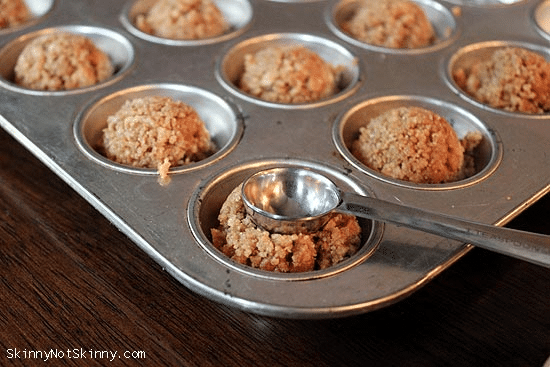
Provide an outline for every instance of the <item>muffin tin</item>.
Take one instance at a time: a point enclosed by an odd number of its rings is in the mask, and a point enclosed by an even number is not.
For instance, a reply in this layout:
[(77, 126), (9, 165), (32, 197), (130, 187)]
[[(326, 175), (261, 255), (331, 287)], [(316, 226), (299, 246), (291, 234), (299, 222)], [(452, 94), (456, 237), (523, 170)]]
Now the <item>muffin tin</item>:
[[(496, 110), (473, 101), (458, 89), (450, 76), (455, 67), (494, 48), (509, 45), (527, 47), (549, 57), (548, 1), (532, 0), (517, 2), (418, 0), (437, 29), (439, 40), (434, 46), (415, 50), (393, 50), (358, 43), (338, 30), (338, 26), (357, 2), (313, 1), (217, 0), (232, 25), (231, 32), (219, 38), (200, 41), (162, 40), (134, 29), (132, 19), (152, 2), (145, 0), (87, 2), (59, 0), (49, 2), (26, 0), (36, 17), (26, 25), (0, 31), (0, 125), (78, 192), (182, 284), (211, 299), (255, 313), (288, 318), (317, 318), (346, 316), (385, 307), (413, 293), (464, 255), (472, 246), (388, 224), (362, 220), (362, 246), (358, 254), (330, 269), (296, 274), (270, 273), (240, 265), (221, 254), (210, 242), (210, 228), (217, 226), (217, 214), (228, 193), (248, 176), (262, 169), (278, 166), (300, 166), (326, 174), (345, 190), (482, 222), (503, 225), (549, 191), (549, 115), (527, 115)], [(386, 178), (360, 164), (348, 151), (362, 121), (384, 109), (401, 105), (425, 106), (446, 117), (460, 137), (471, 131), (480, 131), (484, 138), (476, 154), (477, 175), (459, 182), (439, 185), (419, 185)], [(157, 94), (168, 95), (192, 105), (202, 117), (218, 148), (209, 159), (171, 170), (171, 184), (161, 187), (154, 170), (132, 168), (115, 164), (98, 153), (97, 147), (106, 116), (115, 111), (127, 98)], [(235, 85), (245, 53), (270, 44), (301, 44), (314, 49), (329, 61), (346, 68), (339, 92), (331, 98), (310, 104), (289, 105), (265, 102), (243, 94)], [(88, 35), (113, 59), (117, 69), (115, 75), (100, 85), (71, 91), (41, 92), (18, 87), (13, 81), (13, 66), (24, 45), (40, 34), (62, 30)]]

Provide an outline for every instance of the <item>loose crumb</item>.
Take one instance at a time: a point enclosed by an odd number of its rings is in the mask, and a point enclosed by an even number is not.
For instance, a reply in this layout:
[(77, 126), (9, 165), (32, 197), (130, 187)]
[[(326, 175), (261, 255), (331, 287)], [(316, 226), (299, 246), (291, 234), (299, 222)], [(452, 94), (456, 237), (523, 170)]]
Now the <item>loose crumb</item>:
[(460, 17), (462, 14), (462, 8), (459, 6), (456, 6), (452, 7), (452, 14), (457, 17)]

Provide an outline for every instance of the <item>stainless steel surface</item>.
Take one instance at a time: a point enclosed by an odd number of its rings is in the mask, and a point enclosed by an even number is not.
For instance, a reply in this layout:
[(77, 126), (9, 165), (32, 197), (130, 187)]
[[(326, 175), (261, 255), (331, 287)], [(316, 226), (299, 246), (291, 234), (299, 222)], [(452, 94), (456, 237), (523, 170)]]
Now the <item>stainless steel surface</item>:
[[(272, 274), (242, 266), (226, 258), (210, 244), (210, 228), (217, 225), (217, 212), (226, 196), (247, 177), (260, 170), (278, 166), (300, 166), (325, 174), (346, 191), (489, 224), (503, 225), (549, 190), (549, 115), (533, 116), (496, 111), (473, 102), (457, 89), (449, 76), (452, 62), (475, 46), (514, 43), (536, 49), (549, 59), (549, 36), (534, 21), (539, 0), (496, 5), (460, 2), (428, 2), (449, 28), (436, 46), (423, 50), (401, 51), (374, 48), (352, 42), (335, 29), (340, 7), (336, 1), (230, 1), (235, 32), (211, 42), (166, 42), (145, 36), (131, 26), (134, 1), (94, 1), (56, 0), (29, 25), (0, 33), (0, 125), (75, 189), (166, 270), (186, 286), (211, 299), (257, 313), (281, 317), (310, 318), (344, 316), (377, 309), (400, 300), (421, 287), (467, 252), (471, 246), (389, 224), (384, 225), (367, 220), (361, 222), (363, 245), (358, 255), (331, 270), (301, 274)], [(448, 185), (412, 185), (383, 178), (354, 161), (347, 147), (362, 115), (396, 103), (429, 106), (449, 119), (460, 136), (476, 128), (486, 137), (477, 157), (479, 172), (470, 180)], [(191, 102), (217, 133), (219, 149), (210, 161), (172, 169), (172, 183), (163, 187), (152, 172), (131, 170), (109, 163), (95, 152), (93, 143), (103, 115), (129, 95), (164, 92)], [(348, 77), (336, 97), (310, 105), (293, 106), (265, 103), (240, 93), (233, 84), (244, 51), (275, 39), (312, 46), (346, 66)], [(23, 89), (13, 83), (13, 65), (24, 44), (40, 33), (67, 27), (72, 31), (90, 34), (118, 64), (117, 74), (98, 86), (69, 92), (40, 92)], [(209, 121), (211, 107), (216, 110), (215, 119)], [(209, 107), (201, 108), (204, 98)]]
[(540, 265), (549, 267), (549, 236), (514, 230), (478, 223), (389, 202), (352, 193), (342, 192), (333, 182), (323, 175), (305, 169), (304, 168), (275, 168), (258, 172), (245, 180), (241, 192), (246, 211), (258, 226), (272, 232), (286, 234), (316, 232), (327, 222), (328, 215), (333, 211), (346, 213), (378, 221), (388, 222), (471, 244)]

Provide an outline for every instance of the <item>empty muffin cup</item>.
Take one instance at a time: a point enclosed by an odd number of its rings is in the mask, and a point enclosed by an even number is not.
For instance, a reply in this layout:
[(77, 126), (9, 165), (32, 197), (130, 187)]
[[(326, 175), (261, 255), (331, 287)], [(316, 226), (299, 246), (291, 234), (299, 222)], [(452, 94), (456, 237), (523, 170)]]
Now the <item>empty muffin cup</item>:
[[(368, 43), (345, 31), (346, 25), (356, 15), (362, 4), (362, 0), (341, 0), (326, 11), (326, 22), (331, 30), (338, 36), (347, 42), (361, 48), (374, 50), (387, 53), (410, 54), (427, 52), (436, 50), (446, 46), (457, 36), (457, 27), (455, 19), (452, 13), (445, 7), (437, 2), (430, 0), (412, 0), (413, 4), (419, 7), (424, 13), (427, 19), (430, 23), (434, 34), (432, 41), (423, 46), (407, 48), (387, 47), (374, 42)], [(404, 32), (411, 32), (411, 28), (415, 25), (408, 25)], [(390, 28), (395, 28), (395, 25)]]
[[(334, 142), (338, 151), (352, 165), (364, 173), (385, 182), (405, 187), (426, 190), (442, 190), (456, 188), (474, 184), (482, 180), (493, 172), (501, 160), (502, 152), (501, 144), (497, 135), (486, 127), (480, 120), (470, 113), (454, 105), (434, 99), (418, 96), (385, 96), (364, 101), (357, 104), (340, 114), (334, 124), (332, 133)], [(410, 108), (420, 108), (431, 112), (445, 119), (451, 126), (459, 140), (472, 136), (476, 138), (477, 145), (467, 154), (467, 148), (465, 152), (465, 163), (469, 162), (469, 170), (473, 175), (455, 181), (440, 183), (412, 182), (389, 174), (385, 174), (364, 164), (361, 159), (354, 155), (354, 145), (360, 136), (360, 129), (367, 125), (370, 121), (386, 112), (403, 107)]]
[(214, 94), (205, 90), (190, 86), (171, 84), (154, 84), (134, 87), (120, 91), (102, 98), (94, 102), (79, 115), (74, 126), (74, 134), (78, 145), (85, 155), (97, 163), (122, 172), (140, 174), (155, 175), (160, 172), (155, 168), (144, 168), (118, 163), (106, 157), (104, 151), (103, 140), (104, 130), (107, 126), (108, 117), (113, 115), (128, 101), (149, 97), (167, 97), (173, 100), (182, 102), (194, 109), (204, 123), (214, 147), (212, 154), (201, 160), (171, 167), (169, 171), (170, 174), (180, 173), (199, 168), (217, 161), (230, 152), (233, 147), (238, 143), (242, 133), (242, 120), (236, 109), (221, 98)]
[[(0, 50), (0, 85), (8, 89), (17, 91), (22, 93), (38, 95), (64, 95), (74, 93), (79, 93), (89, 91), (114, 82), (120, 78), (130, 67), (134, 61), (134, 50), (132, 45), (125, 37), (118, 33), (107, 29), (89, 26), (74, 25), (73, 25), (40, 30), (17, 38), (6, 45)], [(19, 57), (27, 45), (39, 37), (51, 35), (64, 34), (66, 33), (84, 37), (90, 40), (96, 48), (106, 54), (111, 63), (113, 72), (112, 75), (96, 84), (72, 89), (56, 90), (44, 90), (27, 88), (16, 83), (15, 68)]]
[[(216, 77), (225, 88), (234, 94), (248, 101), (265, 106), (281, 108), (306, 108), (319, 106), (341, 100), (355, 91), (358, 87), (360, 76), (360, 69), (358, 59), (348, 50), (342, 46), (332, 41), (312, 35), (292, 33), (280, 33), (260, 36), (243, 41), (229, 48), (218, 61), (216, 71)], [(294, 63), (296, 59), (301, 59), (294, 65), (304, 69), (295, 74), (302, 74), (296, 79), (286, 70), (285, 65), (276, 70), (259, 70), (255, 77), (258, 83), (248, 83), (250, 88), (257, 88), (263, 92), (266, 90), (277, 98), (269, 100), (257, 94), (244, 90), (241, 84), (246, 71), (247, 60), (251, 60), (266, 51), (275, 53), (280, 52), (289, 58), (289, 63)], [(310, 65), (321, 70), (320, 75), (322, 74), (328, 78), (310, 78), (306, 76), (312, 69), (304, 65)], [(281, 93), (286, 93), (284, 97), (295, 96), (304, 97), (305, 102), (282, 102)], [(291, 84), (290, 91), (281, 92), (276, 88), (279, 84), (287, 86)], [(328, 75), (327, 69), (337, 69), (333, 75)], [(326, 87), (332, 88), (332, 92), (319, 91)], [(265, 68), (261, 61), (255, 64)], [(314, 82), (318, 84), (311, 87), (309, 82)], [(264, 60), (271, 59), (267, 56)]]
[(220, 224), (218, 219), (222, 206), (230, 193), (254, 173), (273, 167), (301, 167), (324, 174), (341, 188), (366, 195), (372, 195), (368, 188), (351, 177), (333, 168), (308, 161), (281, 159), (268, 160), (251, 162), (228, 168), (201, 183), (198, 188), (191, 196), (188, 206), (188, 221), (194, 236), (203, 249), (217, 260), (224, 264), (228, 267), (257, 277), (289, 281), (290, 280), (304, 280), (315, 279), (332, 275), (346, 270), (361, 263), (375, 251), (381, 238), (383, 225), (366, 219), (357, 218), (361, 229), (359, 248), (356, 253), (338, 263), (322, 270), (316, 270), (284, 273), (259, 269), (239, 262), (232, 259), (214, 246), (211, 230), (218, 228)]
[[(129, 32), (138, 37), (150, 42), (161, 44), (176, 46), (189, 46), (209, 44), (225, 41), (237, 36), (245, 31), (253, 16), (253, 12), (252, 7), (248, 0), (213, 0), (213, 4), (218, 8), (224, 20), (227, 27), (224, 31), (204, 37), (198, 38), (176, 38), (175, 36), (167, 37), (147, 32), (139, 27), (137, 24), (138, 19), (145, 16), (158, 0), (131, 0), (125, 6), (120, 18), (121, 22)], [(177, 21), (173, 18), (164, 22), (159, 21), (159, 24), (170, 24)], [(196, 20), (190, 22), (196, 22)]]

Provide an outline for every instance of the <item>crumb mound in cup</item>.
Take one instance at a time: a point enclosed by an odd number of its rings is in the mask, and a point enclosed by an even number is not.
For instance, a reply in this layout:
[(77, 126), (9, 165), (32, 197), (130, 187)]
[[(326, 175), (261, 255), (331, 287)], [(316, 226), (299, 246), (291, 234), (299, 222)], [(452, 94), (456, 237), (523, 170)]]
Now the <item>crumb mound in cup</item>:
[(108, 55), (101, 50), (88, 38), (82, 35), (63, 32), (58, 32), (38, 37), (30, 42), (23, 50), (17, 60), (14, 70), (16, 83), (29, 89), (54, 91), (75, 89), (94, 85), (105, 80), (114, 74), (114, 68)]
[(435, 40), (435, 33), (432, 25), (421, 7), (411, 0), (361, 0), (356, 11), (352, 17), (341, 25), (343, 31), (356, 39), (365, 43), (383, 47), (411, 49), (430, 46)]
[(24, 1), (22, 0), (0, 0), (0, 29), (12, 27), (19, 25), (27, 21), (31, 18), (31, 14)]
[(293, 272), (301, 272), (325, 269), (337, 264), (355, 254), (360, 246), (361, 228), (355, 216), (337, 213), (332, 213), (328, 222), (320, 229), (314, 233), (302, 234), (284, 234), (272, 233), (257, 226), (246, 212), (241, 195), (242, 183), (232, 191), (222, 206), (218, 218), (221, 226), (211, 229), (213, 245), (231, 259), (251, 267), (269, 271), (286, 273)]
[(280, 47), (267, 47), (255, 53), (245, 54), (244, 71), (239, 81), (239, 88), (244, 92), (255, 97), (271, 102), (295, 104), (313, 102), (326, 98), (338, 93), (341, 76), (344, 68), (329, 64), (313, 51), (303, 46), (284, 46)]
[(459, 87), (476, 100), (495, 108), (507, 111), (534, 114), (550, 113), (550, 64), (544, 57), (534, 52), (519, 47), (509, 47), (496, 50), (488, 60), (479, 60), (468, 67), (455, 70), (452, 76)]
[(209, 133), (197, 112), (190, 106), (180, 101), (174, 100), (169, 97), (152, 96), (127, 100), (117, 112), (107, 118), (107, 126), (103, 131), (103, 147), (105, 155), (110, 159), (118, 163), (135, 167), (146, 168), (157, 168), (161, 178), (161, 183), (168, 183), (168, 172), (171, 166), (180, 166), (204, 159), (213, 153), (214, 149)]
[(351, 151), (354, 156), (364, 164), (370, 168), (392, 178), (417, 183), (426, 183), (431, 184), (453, 182), (473, 175), (475, 171), (473, 152), (482, 140), (481, 132), (470, 132), (460, 141), (451, 126), (444, 118), (433, 112), (419, 107), (400, 107), (385, 112), (369, 121), (360, 128), (359, 136), (353, 143)]
[(231, 28), (215, 3), (210, 0), (158, 0), (146, 14), (139, 15), (136, 19), (136, 24), (137, 28), (146, 33), (160, 37), (169, 39), (186, 40), (199, 40), (219, 36), (227, 32)]

